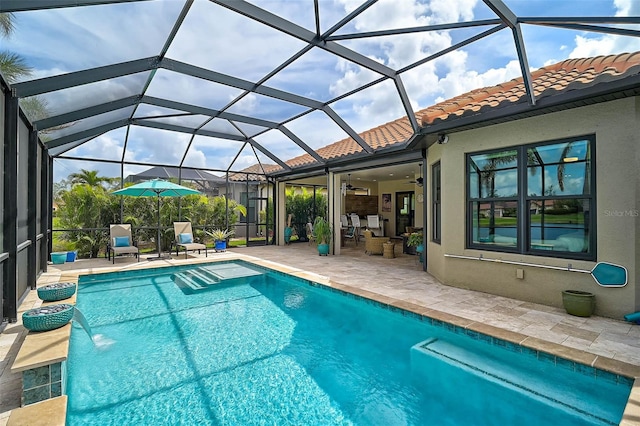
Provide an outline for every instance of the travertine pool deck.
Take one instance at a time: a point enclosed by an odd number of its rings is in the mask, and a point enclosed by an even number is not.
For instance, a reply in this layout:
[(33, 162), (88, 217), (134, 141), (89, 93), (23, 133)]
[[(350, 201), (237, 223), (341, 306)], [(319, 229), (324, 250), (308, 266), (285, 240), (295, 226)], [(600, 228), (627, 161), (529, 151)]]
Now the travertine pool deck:
[[(395, 259), (364, 255), (362, 247), (347, 246), (342, 256), (318, 256), (315, 246), (299, 243), (288, 246), (239, 248), (214, 255), (149, 262), (137, 262), (132, 258), (118, 258), (115, 265), (105, 259), (83, 260), (62, 265), (49, 265), (49, 270), (38, 279), (38, 286), (61, 281), (76, 281), (79, 273), (92, 273), (135, 269), (175, 264), (240, 258), (395, 306), (558, 356), (630, 377), (640, 377), (640, 326), (617, 320), (599, 317), (581, 318), (567, 315), (562, 308), (545, 306), (442, 285), (430, 275), (423, 272), (415, 256), (397, 254)], [(31, 333), (29, 339), (20, 318), (17, 323), (9, 324), (0, 336), (0, 426), (6, 425), (11, 412), (15, 411), (10, 424), (15, 424), (16, 419), (27, 417), (29, 407), (48, 416), (49, 424), (60, 424), (47, 414), (52, 406), (64, 406), (64, 401), (55, 401), (47, 406), (40, 403), (20, 409), (21, 381), (21, 369), (43, 362), (42, 357), (57, 358), (66, 348), (66, 339), (42, 336), (49, 341), (41, 340), (40, 345), (49, 351), (44, 355), (32, 341), (39, 333)], [(640, 390), (635, 384), (622, 424), (640, 424)], [(20, 306), (19, 317), (25, 311), (41, 304), (35, 291), (31, 291)], [(56, 333), (64, 333), (64, 328)]]

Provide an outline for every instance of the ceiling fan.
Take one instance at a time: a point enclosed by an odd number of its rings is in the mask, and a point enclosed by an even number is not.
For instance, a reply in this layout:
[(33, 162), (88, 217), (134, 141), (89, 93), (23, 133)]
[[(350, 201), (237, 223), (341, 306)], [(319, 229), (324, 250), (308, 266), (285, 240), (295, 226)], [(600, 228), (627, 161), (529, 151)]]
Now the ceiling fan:
[(408, 183), (415, 184), (419, 187), (422, 187), (424, 182), (422, 175), (422, 165), (421, 163), (419, 164), (420, 176), (414, 180), (409, 181)]
[(346, 184), (346, 186), (344, 182), (343, 181), (343, 185), (345, 189), (351, 191), (362, 190), (366, 190), (366, 188), (358, 187), (353, 186), (350, 181), (350, 175), (352, 174), (348, 174), (348, 180)]

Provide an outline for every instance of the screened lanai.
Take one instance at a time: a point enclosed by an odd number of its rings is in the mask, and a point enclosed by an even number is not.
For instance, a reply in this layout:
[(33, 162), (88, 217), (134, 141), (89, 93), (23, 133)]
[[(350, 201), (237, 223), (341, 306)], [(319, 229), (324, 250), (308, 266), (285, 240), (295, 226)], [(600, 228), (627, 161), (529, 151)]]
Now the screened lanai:
[[(424, 125), (419, 110), (472, 89), (522, 77), (527, 95), (520, 109), (524, 114), (542, 109), (531, 81), (531, 70), (559, 60), (607, 48), (609, 53), (633, 51), (639, 34), (637, 4), (609, 0), (532, 2), (513, 0), (456, 1), (316, 1), (168, 0), (164, 1), (98, 0), (1, 0), (0, 14), (10, 14), (11, 25), (2, 38), (2, 50), (20, 56), (29, 73), (2, 73), (3, 196), (2, 259), (3, 321), (15, 321), (19, 299), (34, 285), (38, 273), (46, 268), (50, 246), (55, 185), (83, 170), (96, 170), (100, 175), (125, 181), (155, 168), (169, 167), (176, 170), (179, 181), (197, 171), (217, 177), (225, 195), (239, 185), (237, 201), (248, 203), (249, 193), (259, 193), (261, 182), (269, 182), (269, 192), (254, 197), (275, 199), (273, 224), (276, 234), (285, 214), (278, 202), (278, 185), (290, 182), (331, 187), (348, 176), (381, 181), (390, 175), (415, 176), (406, 164), (423, 165), (427, 149), (445, 134), (465, 128), (442, 121)], [(397, 121), (394, 131), (375, 137), (365, 131)], [(341, 141), (340, 149), (330, 148)]]

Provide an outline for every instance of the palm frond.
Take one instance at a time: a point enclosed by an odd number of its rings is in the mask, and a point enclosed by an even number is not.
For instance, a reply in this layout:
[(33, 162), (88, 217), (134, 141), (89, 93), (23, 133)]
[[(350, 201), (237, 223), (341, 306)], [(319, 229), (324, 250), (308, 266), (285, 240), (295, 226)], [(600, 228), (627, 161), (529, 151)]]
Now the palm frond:
[(27, 65), (23, 57), (16, 53), (7, 51), (0, 51), (0, 72), (2, 73), (9, 83), (14, 83), (19, 78), (25, 76), (30, 76), (32, 73), (32, 68)]

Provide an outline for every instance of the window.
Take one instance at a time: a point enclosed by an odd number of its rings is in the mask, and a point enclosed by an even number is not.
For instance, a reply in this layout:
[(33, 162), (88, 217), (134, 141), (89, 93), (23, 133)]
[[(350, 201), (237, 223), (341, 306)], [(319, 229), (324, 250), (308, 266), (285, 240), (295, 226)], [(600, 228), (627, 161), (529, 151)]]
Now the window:
[(432, 201), (431, 218), (432, 216), (432, 242), (441, 243), (441, 166), (439, 161), (432, 166), (432, 177), (431, 181), (432, 185), (431, 197)]
[(593, 150), (595, 141), (593, 137), (550, 142), (496, 151), (467, 154), (468, 247), (531, 254), (548, 255), (551, 250), (554, 256), (583, 259), (595, 259), (594, 236), (595, 211)]

